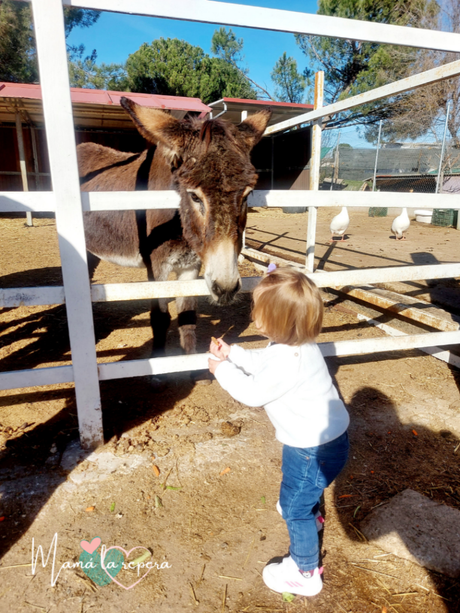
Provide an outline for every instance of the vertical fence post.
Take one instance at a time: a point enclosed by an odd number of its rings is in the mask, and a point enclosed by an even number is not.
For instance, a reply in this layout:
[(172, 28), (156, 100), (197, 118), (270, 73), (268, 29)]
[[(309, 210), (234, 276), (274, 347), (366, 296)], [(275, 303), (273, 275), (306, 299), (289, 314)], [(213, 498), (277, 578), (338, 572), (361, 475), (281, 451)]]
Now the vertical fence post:
[(41, 184), (39, 172), (39, 165), (38, 152), (36, 132), (35, 128), (32, 124), (30, 127), (31, 141), (33, 158), (35, 177), (35, 191), (39, 191), (41, 187)]
[[(310, 191), (318, 191), (319, 187), (320, 168), (321, 160), (321, 135), (322, 117), (313, 123), (311, 142), (310, 181)], [(310, 272), (314, 272), (314, 264), (317, 218), (317, 207), (311, 206), (308, 209), (307, 249), (306, 256), (306, 267)], [(315, 89), (314, 108), (315, 110), (323, 106), (324, 88), (324, 71), (318, 71), (315, 76)]]
[(376, 184), (376, 178), (378, 163), (379, 152), (381, 139), (382, 119), (379, 123), (378, 139), (376, 152), (375, 159), (374, 172), (373, 177), (372, 192), (376, 191), (375, 190)]
[(270, 189), (273, 190), (274, 188), (274, 173), (275, 153), (275, 142), (274, 140), (275, 136), (271, 134), (271, 170), (270, 185)]
[[(373, 178), (372, 185), (372, 192), (376, 192), (376, 178), (378, 166), (379, 155), (381, 143), (382, 121), (381, 119), (379, 123), (378, 137), (375, 158)], [(370, 207), (367, 214), (371, 217), (383, 217), (387, 216), (388, 212), (388, 207)]]
[[(29, 191), (28, 182), (26, 161), (21, 117), (19, 111), (16, 106), (15, 120), (17, 140), (19, 156), (20, 169), (22, 181), (23, 191)], [(32, 214), (29, 210), (26, 214), (26, 222), (28, 226), (33, 226)]]
[(449, 101), (447, 106), (445, 124), (444, 128), (442, 145), (441, 150), (436, 187), (436, 195), (441, 190), (442, 193), (442, 182), (441, 177), (443, 177), (443, 172), (442, 167), (444, 155), (446, 138), (447, 134), (448, 124), (448, 120), (450, 111), (451, 101)]
[(85, 448), (93, 448), (103, 443), (102, 419), (90, 287), (88, 273), (82, 209), (69, 81), (62, 0), (32, 0), (35, 33), (36, 39), (51, 176), (56, 208), (56, 224), (58, 235), (68, 322), (81, 445)]
[(331, 182), (330, 191), (333, 191), (334, 179), (337, 183), (338, 181), (339, 167), (339, 147), (340, 143), (341, 131), (339, 130), (334, 156), (333, 171), (331, 177)]

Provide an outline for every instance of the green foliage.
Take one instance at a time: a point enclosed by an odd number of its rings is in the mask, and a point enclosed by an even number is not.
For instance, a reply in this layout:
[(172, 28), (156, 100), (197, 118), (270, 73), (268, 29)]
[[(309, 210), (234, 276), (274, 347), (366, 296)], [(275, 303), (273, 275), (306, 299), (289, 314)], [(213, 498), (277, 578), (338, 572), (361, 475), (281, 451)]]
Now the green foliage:
[[(30, 83), (38, 80), (38, 70), (36, 49), (31, 8), (29, 4), (12, 0), (0, 0), (0, 81)], [(100, 11), (68, 7), (64, 9), (66, 38), (75, 27), (89, 27), (95, 23), (99, 17)], [(82, 58), (84, 51), (84, 47), (68, 46), (69, 55)], [(89, 58), (95, 59), (95, 50)]]
[(33, 35), (31, 10), (28, 4), (11, 0), (3, 0), (0, 4), (0, 81), (13, 82), (33, 82), (37, 80), (38, 72), (35, 50), (35, 43)]
[(240, 65), (244, 58), (242, 51), (244, 43), (243, 39), (237, 39), (232, 29), (221, 28), (214, 32), (211, 43), (211, 52), (227, 63), (237, 71), (254, 95), (239, 96), (239, 97), (254, 98), (256, 93), (252, 90), (252, 86), (262, 93), (262, 97), (274, 100), (269, 92), (249, 77), (249, 70)]
[(64, 7), (65, 29), (66, 38), (74, 28), (79, 27), (81, 28), (93, 26), (98, 20), (100, 15), (100, 11), (94, 10), (69, 7)]
[[(70, 7), (64, 7), (65, 31), (66, 39), (75, 27), (89, 27), (95, 24), (99, 18), (100, 14), (100, 11), (87, 9), (82, 9)], [(82, 60), (85, 49), (84, 45), (71, 45), (67, 44), (67, 49), (70, 60)], [(93, 50), (91, 55), (84, 59), (96, 58), (96, 50)]]
[[(382, 137), (387, 140), (398, 140), (415, 139), (426, 134), (440, 144), (444, 131), (447, 109), (450, 102), (449, 120), (447, 124), (453, 147), (460, 150), (460, 81), (457, 77), (440, 81), (395, 98), (390, 103), (391, 122), (384, 122), (382, 128)], [(427, 16), (426, 27), (449, 32), (460, 33), (460, 3), (456, 0), (438, 0), (439, 6), (439, 12)], [(451, 52), (441, 52), (433, 50), (419, 50), (411, 73), (416, 74), (458, 60), (458, 54)], [(373, 136), (370, 129), (366, 129), (366, 138), (370, 139), (378, 132), (375, 126)], [(454, 164), (454, 159), (447, 155), (444, 162), (448, 166)]]
[(214, 32), (211, 43), (211, 52), (227, 62), (237, 63), (242, 61), (241, 51), (242, 51), (244, 42), (243, 39), (237, 39), (235, 35), (231, 29), (227, 30), (223, 27)]
[[(325, 102), (329, 103), (355, 95), (407, 76), (413, 67), (417, 57), (417, 50), (411, 48), (331, 38), (296, 35), (296, 40), (302, 50), (317, 69), (325, 71)], [(319, 0), (318, 14), (368, 21), (414, 27), (423, 27), (432, 16), (437, 14), (439, 7), (435, 0)], [(386, 102), (378, 102), (341, 116), (336, 123), (352, 123), (373, 124), (383, 118), (391, 117), (392, 113)], [(305, 75), (311, 79), (312, 71)]]
[(95, 61), (95, 57), (90, 56), (86, 58), (75, 60), (69, 64), (69, 71), (70, 85), (74, 87), (109, 90), (116, 91), (129, 91), (126, 71), (124, 66), (120, 64), (107, 64), (103, 63), (98, 66)]
[(228, 62), (221, 58), (213, 58), (209, 56), (199, 47), (178, 39), (165, 39), (161, 38), (153, 41), (149, 46), (146, 42), (134, 53), (129, 56), (126, 65), (129, 91), (144, 93), (196, 97), (206, 103), (225, 97), (256, 98), (256, 95), (242, 74)]
[(292, 57), (288, 57), (285, 51), (275, 65), (271, 75), (272, 79), (276, 85), (275, 94), (278, 100), (283, 102), (298, 103), (302, 103), (304, 93), (306, 85), (304, 77), (298, 73), (296, 60)]

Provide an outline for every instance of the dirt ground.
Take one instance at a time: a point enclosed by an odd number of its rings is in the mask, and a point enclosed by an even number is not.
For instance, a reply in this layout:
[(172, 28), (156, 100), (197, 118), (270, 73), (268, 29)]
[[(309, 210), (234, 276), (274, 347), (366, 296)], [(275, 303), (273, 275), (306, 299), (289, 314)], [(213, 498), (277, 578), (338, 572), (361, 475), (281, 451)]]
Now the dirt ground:
[[(0, 392), (0, 610), (20, 613), (38, 610), (54, 613), (184, 611), (212, 612), (423, 613), (460, 612), (460, 582), (378, 549), (362, 537), (360, 523), (370, 511), (408, 487), (444, 504), (460, 510), (460, 371), (418, 350), (353, 357), (328, 359), (328, 365), (351, 414), (351, 452), (347, 467), (325, 494), (322, 545), (325, 589), (313, 599), (298, 597), (289, 602), (264, 587), (260, 573), (267, 562), (288, 552), (288, 536), (284, 522), (275, 509), (280, 483), (281, 449), (263, 409), (252, 409), (232, 400), (214, 380), (210, 386), (194, 385), (189, 375), (168, 375), (164, 391), (156, 392), (148, 377), (101, 383), (106, 445), (93, 454), (79, 452), (76, 407), (72, 384)], [(458, 261), (458, 231), (413, 222), (406, 242), (390, 239), (391, 218), (369, 218), (366, 211), (352, 211), (347, 243), (329, 245), (328, 223), (335, 212), (321, 208), (318, 226), (317, 265), (325, 270)], [(69, 364), (70, 357), (64, 306), (4, 308), (0, 313), (0, 367), (3, 371)], [(3, 247), (0, 254), (1, 287), (54, 285), (62, 283), (54, 219), (41, 217), (28, 229), (21, 216), (0, 218)], [(99, 361), (110, 361), (150, 357), (151, 341), (147, 300), (93, 305)], [(308, 215), (288, 215), (279, 210), (256, 210), (248, 216), (247, 241), (250, 246), (303, 262)], [(250, 320), (250, 296), (242, 294), (237, 304), (224, 310), (199, 300), (198, 351), (206, 352), (211, 334), (248, 347), (265, 346)], [(104, 546), (123, 548), (132, 560), (149, 548), (153, 567), (148, 573), (122, 569), (112, 584), (91, 581), (81, 569), (72, 567), (84, 552), (80, 543), (98, 537)], [(321, 341), (381, 337), (386, 333), (358, 319), (361, 306), (339, 297), (327, 303)], [(385, 287), (422, 298), (460, 317), (459, 282), (452, 280), (392, 284)], [(106, 283), (146, 280), (144, 271), (101, 263), (93, 282)], [(179, 352), (175, 320), (168, 338), (168, 353)], [(49, 559), (44, 569), (39, 558), (34, 574), (31, 562), (40, 545)], [(248, 261), (240, 268), (245, 277), (259, 274)]]

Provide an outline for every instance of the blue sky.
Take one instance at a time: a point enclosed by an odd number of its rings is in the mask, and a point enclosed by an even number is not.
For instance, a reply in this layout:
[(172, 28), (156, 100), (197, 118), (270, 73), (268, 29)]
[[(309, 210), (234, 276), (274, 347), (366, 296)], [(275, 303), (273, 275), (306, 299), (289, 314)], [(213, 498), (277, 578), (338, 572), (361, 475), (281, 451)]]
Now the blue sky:
[[(84, 29), (75, 29), (69, 37), (68, 42), (75, 45), (84, 44), (88, 53), (97, 49), (97, 63), (124, 63), (129, 55), (135, 52), (144, 42), (149, 43), (158, 38), (177, 38), (185, 40), (191, 44), (200, 46), (206, 53), (210, 53), (211, 39), (214, 32), (220, 26), (216, 25), (104, 12), (94, 26)], [(294, 35), (246, 28), (232, 28), (238, 38), (243, 38), (244, 44), (243, 53), (245, 57), (245, 65), (249, 70), (249, 76), (273, 94), (274, 87), (270, 74), (276, 62), (284, 52), (297, 60), (299, 73), (308, 65), (308, 60), (295, 42)], [(232, 4), (249, 4), (256, 6), (312, 13), (317, 12), (317, 0), (231, 0)], [(354, 146), (359, 146), (355, 130), (349, 132), (349, 138), (341, 137), (341, 142), (348, 142)], [(218, 0), (224, 2), (230, 2), (230, 0)], [(361, 146), (366, 144), (362, 141)]]

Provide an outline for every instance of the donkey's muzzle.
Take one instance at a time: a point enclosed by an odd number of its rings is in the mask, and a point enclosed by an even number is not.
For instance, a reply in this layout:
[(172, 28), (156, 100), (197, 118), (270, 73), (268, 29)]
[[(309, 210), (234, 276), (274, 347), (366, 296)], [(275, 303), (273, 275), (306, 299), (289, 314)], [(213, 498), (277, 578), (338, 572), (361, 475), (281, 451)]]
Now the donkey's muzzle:
[(217, 281), (214, 281), (212, 285), (212, 293), (216, 300), (218, 305), (223, 306), (231, 304), (233, 302), (236, 295), (239, 291), (241, 287), (241, 282), (239, 278), (233, 288), (229, 289), (228, 287), (223, 288)]

